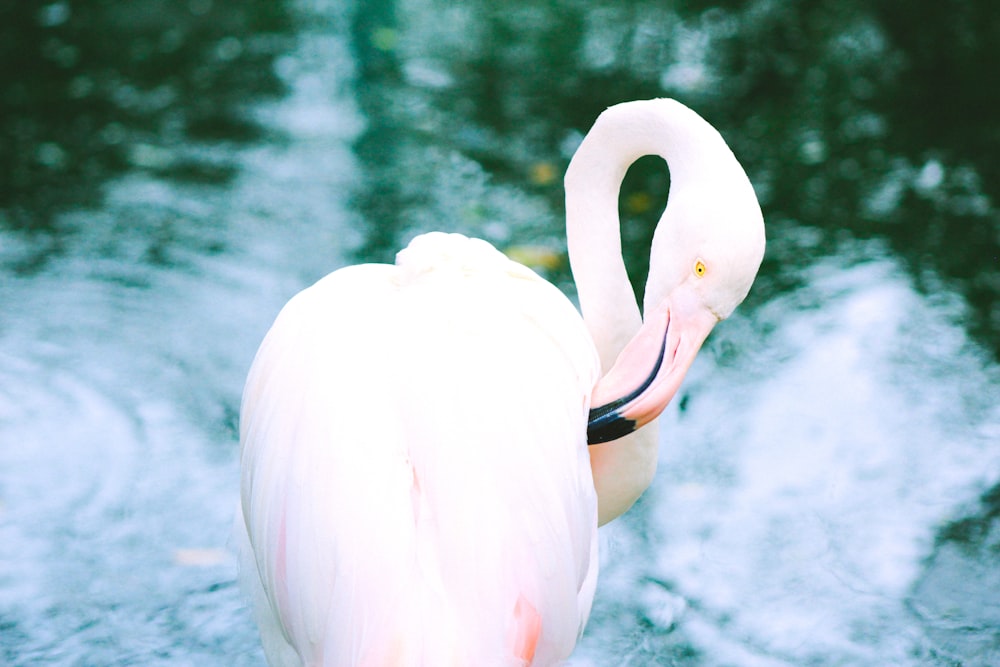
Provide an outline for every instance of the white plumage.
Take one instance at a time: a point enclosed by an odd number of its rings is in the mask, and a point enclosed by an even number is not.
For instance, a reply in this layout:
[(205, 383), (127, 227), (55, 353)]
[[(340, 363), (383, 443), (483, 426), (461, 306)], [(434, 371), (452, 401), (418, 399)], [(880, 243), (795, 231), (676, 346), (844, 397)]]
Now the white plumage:
[[(718, 133), (692, 111), (669, 99), (617, 105), (601, 115), (567, 172), (567, 227), (572, 263), (587, 324), (559, 290), (481, 241), (437, 233), (417, 237), (391, 265), (362, 265), (338, 270), (294, 297), (282, 310), (257, 353), (247, 381), (241, 410), (243, 571), (253, 596), (265, 651), (271, 665), (355, 667), (540, 667), (558, 664), (569, 656), (586, 622), (597, 582), (597, 526), (625, 512), (651, 481), (657, 450), (655, 418), (674, 394), (705, 335), (745, 297), (764, 252), (761, 212), (745, 174)], [(653, 247), (644, 321), (640, 320), (621, 259), (616, 206), (618, 190), (628, 164), (645, 153), (661, 153), (670, 164), (673, 186)]]
[(586, 444), (587, 404), (600, 367), (579, 314), (558, 290), (483, 242), (454, 235), (432, 234), (415, 239), (392, 266), (357, 266), (337, 271), (295, 297), (282, 311), (260, 349), (249, 377), (242, 410), (244, 507), (269, 603), (262, 612), (277, 611), (264, 645), (273, 664), (294, 664), (281, 629), (309, 665), (522, 665), (512, 650), (524, 616), (537, 612), (546, 631), (535, 658), (549, 665), (569, 655), (588, 615), (596, 577), (596, 501)]

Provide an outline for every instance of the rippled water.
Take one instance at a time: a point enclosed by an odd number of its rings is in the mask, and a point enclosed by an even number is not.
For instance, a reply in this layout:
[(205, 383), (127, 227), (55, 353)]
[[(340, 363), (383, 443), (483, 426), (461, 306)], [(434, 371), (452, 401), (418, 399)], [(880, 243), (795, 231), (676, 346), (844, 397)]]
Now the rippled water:
[[(277, 64), (290, 89), (286, 99), (254, 108), (254, 115), (283, 140), (243, 148), (209, 145), (183, 147), (238, 166), (239, 176), (226, 188), (164, 179), (138, 170), (105, 183), (101, 209), (63, 212), (58, 225), (74, 229), (71, 246), (36, 272), (7, 271), (0, 286), (3, 313), (0, 341), (0, 553), (0, 657), (13, 664), (261, 664), (255, 629), (235, 583), (235, 565), (225, 547), (237, 499), (236, 419), (242, 382), (257, 345), (280, 306), (293, 292), (340, 264), (351, 234), (342, 192), (350, 188), (354, 166), (348, 143), (361, 124), (351, 102), (340, 92), (352, 67), (342, 39), (303, 29), (297, 48)], [(4, 231), (0, 243), (10, 267), (35, 252), (30, 235)]]
[[(955, 600), (950, 589), (970, 565), (968, 556), (944, 564), (927, 560), (935, 550), (935, 532), (961, 508), (973, 506), (1000, 467), (1000, 409), (995, 400), (997, 368), (984, 364), (961, 330), (950, 322), (955, 302), (935, 303), (916, 294), (898, 264), (884, 257), (882, 247), (850, 247), (810, 268), (806, 286), (769, 303), (716, 338), (686, 384), (689, 400), (669, 418), (657, 483), (638, 512), (608, 532), (604, 584), (630, 603), (602, 604), (595, 613), (626, 614), (631, 625), (651, 629), (637, 646), (621, 621), (588, 637), (584, 645), (596, 652), (595, 664), (617, 664), (605, 641), (630, 656), (628, 664), (658, 664), (656, 656), (694, 652), (707, 664), (776, 665), (831, 664), (950, 664), (950, 658), (985, 666), (996, 659), (994, 600)], [(971, 643), (958, 635), (983, 633)]]
[[(527, 259), (565, 287), (557, 172), (604, 98), (596, 93), (577, 109), (566, 92), (615, 80), (619, 97), (683, 91), (713, 109), (724, 105), (697, 87), (720, 76), (705, 48), (712, 38), (739, 42), (770, 24), (772, 14), (707, 14), (688, 24), (639, 2), (630, 11), (597, 2), (560, 13), (528, 2), (516, 6), (525, 34), (503, 40), (510, 20), (476, 4), (444, 11), (433, 2), (372, 3), (356, 8), (321, 2), (274, 3), (294, 40), (249, 33), (264, 12), (250, 1), (231, 11), (194, 0), (176, 9), (194, 22), (127, 45), (174, 53), (200, 33), (199, 17), (222, 13), (204, 48), (219, 68), (249, 57), (240, 77), (262, 66), (277, 82), (220, 94), (239, 111), (213, 135), (223, 111), (173, 102), (210, 75), (177, 57), (168, 84), (122, 69), (108, 100), (135, 116), (93, 116), (101, 150), (61, 134), (65, 119), (27, 115), (2, 136), (24, 135), (29, 158), (11, 161), (0, 222), (0, 662), (18, 665), (260, 665), (264, 661), (225, 546), (237, 498), (237, 410), (243, 378), (259, 340), (285, 299), (315, 279), (354, 259), (386, 259), (411, 233), (433, 227), (478, 234)], [(738, 121), (731, 129), (756, 178), (771, 226), (768, 260), (749, 304), (714, 333), (664, 421), (660, 469), (654, 487), (626, 517), (602, 530), (602, 573), (591, 622), (571, 665), (990, 665), (1000, 662), (999, 570), (1000, 374), (992, 350), (989, 298), (996, 258), (967, 283), (943, 247), (940, 262), (921, 266), (922, 248), (890, 225), (928, 213), (930, 236), (962, 224), (974, 236), (997, 218), (972, 159), (956, 167), (944, 152), (929, 160), (884, 153), (867, 161), (850, 145), (837, 166), (824, 157), (840, 149), (818, 133), (793, 133), (799, 142), (769, 154)], [(59, 68), (83, 67), (95, 46), (76, 47), (65, 30), (83, 10), (57, 1), (29, 16)], [(665, 187), (653, 165), (630, 176), (625, 199), (626, 236), (640, 245)], [(831, 47), (859, 67), (887, 49), (886, 35), (864, 21)], [(832, 202), (850, 198), (887, 232), (839, 225), (850, 216)], [(63, 77), (71, 101), (102, 85), (97, 69)], [(886, 133), (885, 119), (852, 110), (853, 125), (869, 142)], [(582, 62), (563, 62), (559, 55), (574, 26), (587, 50)], [(90, 173), (70, 168), (97, 149)]]

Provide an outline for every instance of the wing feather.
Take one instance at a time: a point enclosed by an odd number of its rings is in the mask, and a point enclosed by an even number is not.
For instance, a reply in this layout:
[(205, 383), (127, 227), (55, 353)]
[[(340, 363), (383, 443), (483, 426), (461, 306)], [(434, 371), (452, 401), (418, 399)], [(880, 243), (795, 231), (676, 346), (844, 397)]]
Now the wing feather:
[(519, 665), (511, 639), (521, 609), (534, 609), (541, 623), (533, 664), (551, 664), (568, 656), (588, 616), (596, 574), (596, 502), (585, 438), (589, 394), (598, 374), (598, 360), (578, 313), (558, 290), (484, 243), (453, 236), (430, 235), (416, 239), (400, 256), (395, 267), (369, 265), (339, 270), (297, 296), (283, 310), (258, 352), (246, 386), (241, 418), (243, 510), (260, 586), (273, 613), (270, 656), (287, 656), (289, 643), (308, 665)]

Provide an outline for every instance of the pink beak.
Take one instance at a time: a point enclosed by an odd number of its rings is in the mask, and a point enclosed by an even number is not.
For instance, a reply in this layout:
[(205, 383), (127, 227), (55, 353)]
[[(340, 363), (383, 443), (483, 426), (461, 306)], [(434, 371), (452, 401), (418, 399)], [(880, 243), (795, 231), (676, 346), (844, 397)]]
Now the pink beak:
[(719, 318), (701, 303), (692, 289), (683, 285), (666, 297), (657, 308), (647, 314), (643, 325), (619, 355), (614, 365), (598, 382), (592, 394), (588, 425), (588, 445), (598, 444), (623, 437), (657, 418), (674, 396), (702, 344)]

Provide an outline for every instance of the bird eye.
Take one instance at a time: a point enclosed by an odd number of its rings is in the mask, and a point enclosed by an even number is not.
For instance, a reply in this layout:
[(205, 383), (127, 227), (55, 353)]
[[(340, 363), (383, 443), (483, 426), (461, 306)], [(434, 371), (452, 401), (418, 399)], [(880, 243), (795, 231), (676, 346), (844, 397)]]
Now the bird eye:
[(705, 275), (707, 269), (705, 265), (702, 261), (698, 260), (694, 267), (694, 273), (700, 277)]

